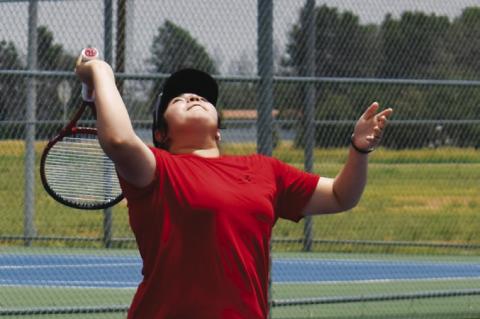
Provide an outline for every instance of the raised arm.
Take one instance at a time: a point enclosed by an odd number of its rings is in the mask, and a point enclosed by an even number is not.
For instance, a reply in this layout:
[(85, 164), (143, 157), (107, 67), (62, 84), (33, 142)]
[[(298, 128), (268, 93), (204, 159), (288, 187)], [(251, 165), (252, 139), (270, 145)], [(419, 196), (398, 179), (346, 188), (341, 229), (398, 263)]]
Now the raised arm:
[(95, 91), (95, 101), (97, 117), (96, 124), (98, 131), (98, 138), (103, 149), (116, 165), (117, 170), (122, 177), (133, 185), (139, 187), (148, 185), (153, 179), (156, 165), (154, 155), (138, 136), (134, 132), (129, 116), (121, 96), (116, 86), (113, 72), (111, 67), (106, 62), (99, 60), (93, 60), (86, 62), (82, 62), (80, 56), (77, 62), (75, 71), (79, 78), (91, 88)]
[(373, 103), (364, 113), (356, 123), (347, 161), (340, 172), (334, 179), (321, 177), (311, 198), (304, 211), (304, 215), (341, 212), (353, 208), (359, 202), (367, 181), (368, 159), (368, 152), (374, 149), (380, 141), (389, 117), (392, 114), (393, 110), (389, 108), (377, 113), (379, 107), (378, 103)]

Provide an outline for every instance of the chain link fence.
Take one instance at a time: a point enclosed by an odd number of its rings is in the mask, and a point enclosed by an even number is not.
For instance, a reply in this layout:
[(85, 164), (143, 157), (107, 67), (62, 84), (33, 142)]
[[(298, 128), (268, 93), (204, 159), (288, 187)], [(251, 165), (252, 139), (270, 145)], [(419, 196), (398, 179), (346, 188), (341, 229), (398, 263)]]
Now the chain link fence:
[[(100, 48), (103, 58), (112, 65), (137, 134), (150, 145), (152, 103), (167, 74), (183, 67), (195, 67), (213, 74), (220, 84), (219, 108), (223, 117), (222, 150), (230, 154), (264, 153), (323, 176), (335, 177), (346, 159), (349, 137), (356, 121), (368, 105), (377, 100), (381, 106), (396, 109), (380, 148), (370, 156), (369, 182), (361, 203), (349, 213), (308, 218), (298, 224), (278, 220), (272, 239), (271, 317), (279, 318), (480, 318), (480, 274), (479, 261), (480, 101), (480, 2), (476, 1), (366, 1), (260, 0), (226, 1), (149, 0), (22, 1), (0, 0), (0, 286), (0, 316), (30, 318), (55, 314), (62, 318), (123, 318), (140, 278), (140, 265), (124, 202), (104, 211), (84, 212), (65, 207), (51, 199), (42, 187), (38, 173), (39, 157), (47, 141), (66, 123), (80, 102), (80, 85), (72, 72), (76, 57), (85, 45)], [(94, 121), (83, 121), (83, 125), (92, 126)]]

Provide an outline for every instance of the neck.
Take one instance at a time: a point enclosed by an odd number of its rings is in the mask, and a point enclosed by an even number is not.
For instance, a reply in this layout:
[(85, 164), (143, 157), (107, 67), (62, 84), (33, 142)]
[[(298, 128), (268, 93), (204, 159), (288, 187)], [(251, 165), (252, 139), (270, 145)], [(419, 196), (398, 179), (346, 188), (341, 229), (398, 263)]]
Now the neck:
[(193, 130), (185, 132), (176, 132), (170, 136), (170, 140), (169, 151), (174, 154), (192, 154), (197, 155), (203, 157), (220, 157), (220, 151), (218, 141), (215, 136), (216, 136), (216, 131), (207, 133), (206, 134), (204, 130), (200, 132)]
[(207, 158), (212, 158), (219, 157), (220, 155), (220, 151), (217, 145), (216, 147), (208, 148), (203, 148), (181, 147), (170, 147), (169, 151), (173, 154), (191, 154)]
[(169, 151), (174, 154), (192, 154), (197, 155), (203, 157), (220, 157), (220, 151), (219, 146), (217, 140), (212, 138), (199, 139), (198, 135), (195, 139), (193, 136), (187, 139), (173, 139), (170, 144)]

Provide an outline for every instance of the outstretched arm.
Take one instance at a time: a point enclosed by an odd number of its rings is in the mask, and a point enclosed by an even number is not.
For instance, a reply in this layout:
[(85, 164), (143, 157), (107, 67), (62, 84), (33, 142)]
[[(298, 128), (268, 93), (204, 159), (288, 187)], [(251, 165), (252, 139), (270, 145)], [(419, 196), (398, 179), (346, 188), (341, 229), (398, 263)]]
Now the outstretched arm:
[(122, 177), (135, 186), (140, 187), (148, 185), (153, 179), (154, 175), (156, 162), (153, 154), (150, 150), (134, 132), (129, 116), (121, 96), (116, 86), (113, 70), (106, 62), (99, 60), (92, 60), (84, 63), (79, 56), (77, 62), (75, 71), (79, 78), (91, 88), (95, 91), (95, 101), (97, 117), (96, 125), (98, 130), (98, 138), (103, 149), (116, 165), (117, 170)]
[(368, 151), (376, 147), (382, 138), (383, 131), (393, 110), (389, 108), (377, 113), (379, 107), (378, 103), (373, 103), (364, 113), (356, 123), (352, 138), (352, 142), (355, 147), (350, 146), (348, 159), (340, 172), (334, 179), (321, 177), (313, 194), (304, 211), (304, 215), (341, 212), (353, 208), (359, 202), (367, 181), (368, 159)]

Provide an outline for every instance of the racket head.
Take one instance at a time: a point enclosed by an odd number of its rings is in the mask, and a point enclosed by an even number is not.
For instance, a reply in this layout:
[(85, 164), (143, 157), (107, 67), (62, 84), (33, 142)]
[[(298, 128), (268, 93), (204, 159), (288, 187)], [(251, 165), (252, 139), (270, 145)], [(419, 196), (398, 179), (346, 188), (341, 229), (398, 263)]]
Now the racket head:
[(96, 128), (74, 128), (67, 132), (63, 132), (48, 143), (42, 154), (40, 164), (40, 174), (42, 183), (46, 191), (57, 201), (69, 207), (85, 210), (95, 210), (108, 208), (120, 202), (124, 197), (121, 190), (114, 164), (103, 151), (98, 141)]

